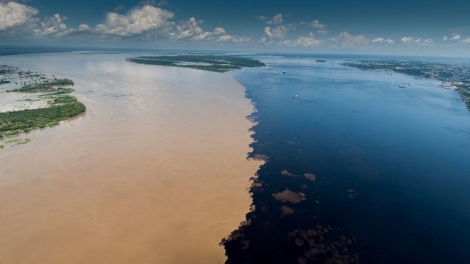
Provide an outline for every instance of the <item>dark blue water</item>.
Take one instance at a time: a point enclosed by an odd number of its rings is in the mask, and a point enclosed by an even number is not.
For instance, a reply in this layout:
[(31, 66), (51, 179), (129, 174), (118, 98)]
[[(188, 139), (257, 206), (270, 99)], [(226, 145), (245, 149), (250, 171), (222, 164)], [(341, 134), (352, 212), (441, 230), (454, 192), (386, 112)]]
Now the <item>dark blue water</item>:
[[(245, 69), (234, 73), (234, 77), (247, 88), (247, 97), (253, 101), (258, 112), (252, 116), (258, 123), (254, 128), (253, 155), (266, 155), (269, 159), (260, 169), (251, 191), (256, 209), (247, 215), (248, 224), (235, 231), (225, 245), (230, 263), (470, 263), (470, 113), (456, 92), (440, 88), (435, 80), (415, 79), (411, 76), (377, 71), (364, 71), (339, 65), (342, 60), (351, 58), (326, 58), (326, 63), (314, 62), (319, 57), (293, 56), (262, 56), (258, 58), (269, 65), (259, 69)], [(287, 190), (305, 195), (305, 199), (297, 203), (279, 201), (272, 195)], [(282, 206), (289, 206), (295, 213), (284, 215)], [(304, 173), (316, 174), (316, 181), (305, 179)], [(398, 85), (409, 83), (414, 84), (402, 90)], [(293, 176), (282, 174), (285, 169)]]

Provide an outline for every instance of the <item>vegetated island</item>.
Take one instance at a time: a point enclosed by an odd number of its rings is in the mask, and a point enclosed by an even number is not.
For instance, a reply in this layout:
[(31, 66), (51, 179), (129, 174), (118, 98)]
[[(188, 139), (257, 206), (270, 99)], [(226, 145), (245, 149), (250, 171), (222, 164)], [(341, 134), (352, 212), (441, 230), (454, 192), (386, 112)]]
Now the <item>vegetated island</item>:
[(470, 66), (463, 64), (454, 64), (438, 63), (418, 61), (386, 60), (366, 60), (362, 61), (350, 62), (350, 61), (342, 63), (342, 65), (358, 68), (364, 70), (382, 70), (389, 71), (411, 75), (420, 78), (436, 79), (443, 82), (441, 86), (447, 89), (452, 89), (457, 91), (467, 106), (468, 110), (470, 110)]
[[(27, 71), (23, 71), (18, 68), (5, 65), (0, 65), (0, 94), (4, 94), (7, 99), (2, 100), (3, 108), (8, 110), (0, 113), (0, 139), (16, 137), (19, 133), (28, 132), (34, 129), (56, 126), (60, 122), (85, 112), (86, 107), (72, 95), (74, 82), (68, 79), (59, 79), (35, 72)], [(4, 143), (24, 144), (30, 141), (30, 138), (23, 141), (18, 139), (4, 141)]]
[(154, 56), (144, 56), (133, 58), (128, 58), (127, 61), (142, 64), (179, 67), (203, 70), (222, 73), (247, 67), (263, 67), (267, 65), (257, 60), (240, 56), (232, 55), (191, 55)]

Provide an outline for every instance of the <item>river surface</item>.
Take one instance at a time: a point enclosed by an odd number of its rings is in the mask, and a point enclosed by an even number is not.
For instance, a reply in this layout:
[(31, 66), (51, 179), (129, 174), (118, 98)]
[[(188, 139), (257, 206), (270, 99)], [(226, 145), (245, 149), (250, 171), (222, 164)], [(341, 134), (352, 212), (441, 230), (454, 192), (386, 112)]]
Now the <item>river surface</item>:
[[(77, 98), (87, 106), (86, 114), (56, 127), (30, 133), (31, 143), (0, 150), (0, 263), (224, 263), (224, 250), (217, 243), (233, 231), (225, 243), (229, 263), (377, 263), (381, 264), (412, 263), (470, 263), (470, 113), (456, 92), (440, 88), (439, 81), (380, 71), (364, 71), (339, 65), (346, 59), (358, 60), (360, 56), (269, 55), (253, 56), (267, 63), (267, 67), (241, 70), (226, 74), (127, 63), (124, 59), (135, 55), (63, 53), (1, 57), (2, 63), (74, 79)], [(256, 122), (251, 140), (248, 130), (253, 125), (244, 118), (254, 110), (244, 94), (257, 108), (250, 118)], [(249, 190), (253, 204), (244, 224), (237, 230), (250, 206)], [(265, 160), (265, 164), (244, 158), (249, 151), (252, 157)], [(257, 176), (250, 188), (249, 178), (257, 171)]]
[(0, 57), (0, 63), (73, 80), (76, 97), (87, 106), (87, 113), (52, 128), (34, 131), (24, 136), (33, 139), (30, 143), (11, 147), (8, 143), (0, 154), (0, 263), (126, 263), (225, 263), (225, 253), (219, 242), (240, 224), (251, 205), (249, 193), (250, 180), (261, 163), (246, 158), (251, 140), (249, 129), (254, 125), (245, 117), (253, 112), (253, 106), (245, 97), (245, 89), (229, 75), (186, 69), (133, 64), (124, 60), (135, 54), (98, 54), (60, 53), (11, 56)]
[[(246, 87), (248, 98), (254, 102), (257, 112), (251, 117), (259, 123), (254, 128), (253, 156), (267, 156), (268, 162), (259, 169), (257, 185), (252, 188), (255, 210), (247, 215), (248, 225), (233, 233), (233, 238), (226, 243), (230, 263), (322, 263), (331, 258), (343, 261), (333, 263), (354, 263), (358, 259), (363, 263), (470, 263), (470, 113), (456, 92), (439, 87), (440, 81), (425, 79), (416, 79), (411, 76), (381, 71), (365, 71), (340, 65), (341, 61), (364, 59), (359, 56), (345, 57), (340, 56), (288, 55), (254, 56), (269, 65), (265, 68), (247, 69), (232, 73), (236, 80)], [(317, 176), (313, 181), (305, 177), (306, 173)], [(283, 200), (280, 194), (291, 196)], [(324, 63), (315, 60), (324, 59)]]

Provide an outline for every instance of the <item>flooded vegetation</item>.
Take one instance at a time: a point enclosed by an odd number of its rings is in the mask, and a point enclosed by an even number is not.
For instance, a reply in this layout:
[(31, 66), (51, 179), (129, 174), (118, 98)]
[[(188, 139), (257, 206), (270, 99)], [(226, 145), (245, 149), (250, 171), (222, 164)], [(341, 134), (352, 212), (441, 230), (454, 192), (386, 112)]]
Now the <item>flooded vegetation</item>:
[[(73, 81), (69, 79), (58, 79), (54, 77), (49, 77), (43, 74), (36, 72), (19, 70), (21, 69), (2, 64), (0, 73), (1, 79), (4, 84), (9, 84), (9, 89), (3, 89), (2, 94), (8, 93), (11, 97), (10, 103), (18, 103), (20, 100), (19, 109), (10, 109), (0, 113), (0, 139), (4, 136), (17, 134), (18, 133), (29, 132), (34, 129), (56, 126), (60, 122), (83, 113), (86, 109), (85, 105), (77, 100), (74, 96), (68, 95), (74, 91), (70, 86), (74, 85)], [(18, 93), (31, 94), (26, 98), (21, 95), (17, 96), (13, 95)], [(21, 144), (29, 142), (30, 141), (22, 141)], [(10, 140), (4, 143), (13, 143)], [(19, 142), (13, 142), (16, 146)]]
[(31, 84), (27, 84), (18, 89), (11, 90), (7, 90), (7, 92), (11, 92), (34, 93), (38, 93), (57, 92), (61, 92), (65, 91), (69, 93), (74, 91), (73, 89), (69, 88), (65, 88), (62, 86), (73, 86), (74, 84), (72, 80), (66, 79), (59, 79), (49, 80), (45, 80), (38, 83)]

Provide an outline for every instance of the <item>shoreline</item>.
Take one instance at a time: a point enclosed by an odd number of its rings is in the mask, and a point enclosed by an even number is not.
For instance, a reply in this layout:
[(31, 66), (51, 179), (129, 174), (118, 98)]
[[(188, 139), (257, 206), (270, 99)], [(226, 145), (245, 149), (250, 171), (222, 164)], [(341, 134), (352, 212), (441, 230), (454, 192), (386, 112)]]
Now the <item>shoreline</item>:
[[(31, 68), (41, 69), (42, 65), (51, 65), (50, 71), (41, 71), (70, 78), (76, 82), (77, 98), (87, 106), (86, 118), (79, 118), (71, 122), (63, 122), (57, 127), (29, 132), (33, 142), (0, 151), (0, 206), (5, 209), (0, 214), (0, 232), (5, 235), (0, 239), (0, 262), (17, 263), (27, 261), (37, 263), (196, 263), (225, 263), (225, 249), (219, 245), (220, 241), (238, 227), (251, 205), (250, 180), (263, 162), (246, 159), (253, 139), (251, 129), (254, 124), (247, 117), (255, 108), (245, 95), (245, 89), (232, 76), (177, 68), (161, 69), (152, 66), (127, 64), (114, 55), (100, 55), (98, 60), (86, 55), (74, 55), (78, 65), (61, 68), (60, 64), (69, 60), (64, 54), (47, 56), (43, 55)], [(43, 61), (59, 61), (57, 65)], [(20, 154), (26, 152), (30, 154), (26, 158)]]

